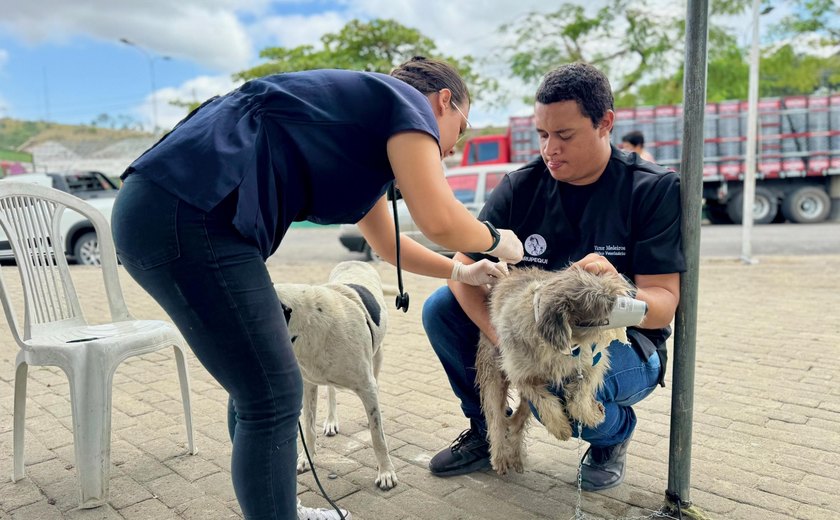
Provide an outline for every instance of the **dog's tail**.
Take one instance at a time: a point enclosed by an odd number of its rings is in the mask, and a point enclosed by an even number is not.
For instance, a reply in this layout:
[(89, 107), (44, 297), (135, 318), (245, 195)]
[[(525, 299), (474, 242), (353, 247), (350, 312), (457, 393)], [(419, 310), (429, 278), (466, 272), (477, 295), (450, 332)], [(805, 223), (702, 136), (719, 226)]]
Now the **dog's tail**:
[(397, 287), (396, 286), (383, 284), (382, 287), (383, 295), (388, 296), (394, 296), (398, 295), (399, 292)]

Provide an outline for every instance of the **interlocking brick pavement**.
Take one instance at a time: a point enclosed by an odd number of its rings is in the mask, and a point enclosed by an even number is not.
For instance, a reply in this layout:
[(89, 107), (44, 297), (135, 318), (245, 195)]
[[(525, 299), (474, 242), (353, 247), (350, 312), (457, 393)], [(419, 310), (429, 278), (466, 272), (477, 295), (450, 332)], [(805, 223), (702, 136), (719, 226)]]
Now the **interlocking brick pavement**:
[[(840, 517), (840, 504), (835, 498), (840, 487), (840, 282), (840, 256), (763, 257), (758, 265), (748, 266), (726, 259), (703, 259), (701, 266), (691, 501), (715, 519), (835, 519)], [(230, 445), (225, 424), (226, 395), (192, 356), (190, 363), (197, 455), (188, 455), (174, 359), (169, 351), (130, 359), (117, 370), (113, 385), (111, 493), (108, 505), (90, 510), (78, 510), (67, 379), (58, 369), (31, 368), (28, 388), (25, 480), (12, 484), (8, 478), (12, 470), (12, 405), (15, 345), (4, 321), (0, 330), (0, 520), (93, 519), (215, 519), (242, 518), (229, 480)], [(576, 441), (558, 442), (537, 425), (530, 433), (528, 471), (501, 477), (488, 471), (449, 479), (433, 478), (425, 468), (431, 456), (452, 441), (467, 425), (419, 323), (422, 301), (441, 282), (405, 274), (413, 305), (407, 315), (391, 309), (391, 329), (386, 339), (381, 394), (385, 430), (401, 484), (387, 493), (374, 486), (375, 464), (362, 405), (353, 393), (339, 392), (340, 435), (330, 438), (319, 436), (316, 466), (327, 491), (359, 520), (460, 519), (567, 519), (575, 516), (577, 459), (584, 447)], [(629, 452), (627, 478), (622, 486), (603, 493), (582, 495), (582, 509), (589, 514), (609, 518), (647, 515), (661, 507), (667, 485), (671, 387), (670, 383), (637, 406), (639, 425)], [(72, 267), (87, 316), (93, 323), (107, 320), (107, 308), (96, 268)], [(282, 265), (268, 263), (274, 280), (321, 283), (333, 266), (323, 263)], [(166, 318), (158, 306), (123, 272), (123, 285), (130, 309), (138, 318)], [(325, 505), (309, 472), (298, 477), (300, 498), (308, 505)], [(396, 280), (392, 266), (377, 265), (386, 284)], [(14, 268), (2, 267), (7, 283), (15, 281)]]

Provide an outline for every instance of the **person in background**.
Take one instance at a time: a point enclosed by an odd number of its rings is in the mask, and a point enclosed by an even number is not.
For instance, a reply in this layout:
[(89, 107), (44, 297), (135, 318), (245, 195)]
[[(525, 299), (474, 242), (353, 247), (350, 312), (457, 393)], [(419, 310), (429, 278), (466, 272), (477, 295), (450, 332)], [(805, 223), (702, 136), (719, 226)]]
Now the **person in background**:
[[(624, 480), (626, 455), (637, 422), (633, 406), (663, 383), (667, 356), (665, 344), (679, 299), (679, 273), (685, 270), (681, 247), (679, 175), (611, 146), (610, 137), (614, 122), (613, 95), (607, 77), (592, 65), (573, 63), (547, 73), (536, 93), (535, 122), (542, 156), (504, 177), (488, 199), (478, 218), (512, 230), (524, 241), (526, 253), (521, 265), (555, 271), (573, 264), (599, 276), (624, 276), (635, 283), (636, 297), (649, 305), (647, 314), (640, 326), (628, 328), (629, 345), (617, 341), (609, 345), (610, 367), (596, 398), (605, 408), (605, 420), (595, 428), (575, 429), (574, 435), (591, 443), (581, 463), (581, 488), (588, 491), (601, 491), (618, 485)], [(426, 299), (422, 320), (432, 346), (438, 356), (470, 426), (449, 446), (430, 459), (430, 473), (443, 477), (468, 473), (490, 467), (486, 426), (475, 381), (475, 359), (480, 330), (495, 344), (497, 337), (489, 318), (487, 288), (452, 281)], [(493, 254), (458, 254), (456, 259), (465, 263), (485, 260)], [(563, 399), (562, 388), (551, 387), (558, 399)]]
[[(317, 70), (273, 75), (250, 81), (226, 95), (208, 100), (141, 156), (123, 174), (124, 183), (113, 208), (112, 227), (118, 254), (126, 270), (165, 310), (182, 333), (199, 361), (229, 394), (229, 429), (233, 445), (231, 471), (235, 493), (246, 520), (332, 520), (340, 518), (336, 511), (303, 507), (296, 498), (297, 423), (302, 403), (302, 382), (282, 310), (264, 261), (278, 248), (292, 222), (306, 220), (322, 224), (356, 223), (375, 252), (388, 262), (396, 262), (395, 228), (386, 203), (385, 191), (396, 182), (418, 228), (431, 240), (451, 250), (486, 252), (512, 264), (522, 259), (523, 246), (513, 232), (478, 221), (455, 198), (444, 178), (441, 160), (467, 128), (471, 97), (458, 72), (445, 62), (417, 57), (396, 68), (390, 75), (342, 70)], [(506, 273), (490, 260), (468, 265), (442, 256), (403, 236), (402, 263), (409, 272), (476, 285), (492, 283)]]
[(644, 134), (640, 131), (630, 131), (622, 137), (620, 148), (627, 152), (633, 152), (639, 155), (641, 159), (651, 162), (655, 162), (653, 156), (644, 147), (645, 141)]

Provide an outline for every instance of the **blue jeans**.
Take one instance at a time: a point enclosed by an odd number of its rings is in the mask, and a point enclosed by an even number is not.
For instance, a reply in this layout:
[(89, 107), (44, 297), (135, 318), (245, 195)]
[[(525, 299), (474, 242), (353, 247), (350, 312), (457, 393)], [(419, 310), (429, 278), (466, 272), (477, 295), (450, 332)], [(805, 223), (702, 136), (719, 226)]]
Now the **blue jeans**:
[(288, 520), (296, 518), (296, 448), (297, 426), (302, 400), (302, 379), (291, 345), (282, 309), (258, 247), (242, 238), (231, 224), (236, 199), (226, 200), (209, 212), (204, 212), (182, 201), (138, 174), (128, 176), (120, 191), (112, 214), (112, 228), (119, 256), (128, 273), (159, 303), (179, 329), (201, 363), (229, 394), (235, 411), (230, 426), (233, 445), (231, 471), (235, 493), (247, 520)]
[[(432, 346), (441, 361), (453, 390), (460, 401), (465, 416), (480, 427), (486, 428), (486, 422), (481, 411), (479, 393), (475, 383), (475, 360), (479, 334), (479, 330), (463, 311), (452, 293), (446, 286), (434, 292), (426, 301), (423, 308), (423, 324)], [(645, 362), (630, 345), (614, 341), (609, 347), (611, 369), (606, 373), (603, 387), (595, 397), (604, 405), (606, 412), (605, 421), (595, 428), (584, 428), (581, 437), (595, 446), (604, 447), (619, 444), (630, 437), (636, 425), (636, 417), (632, 407), (652, 392), (657, 387), (661, 365), (658, 355), (653, 355)], [(561, 394), (556, 388), (549, 388), (560, 398)], [(575, 428), (575, 436), (579, 435)]]

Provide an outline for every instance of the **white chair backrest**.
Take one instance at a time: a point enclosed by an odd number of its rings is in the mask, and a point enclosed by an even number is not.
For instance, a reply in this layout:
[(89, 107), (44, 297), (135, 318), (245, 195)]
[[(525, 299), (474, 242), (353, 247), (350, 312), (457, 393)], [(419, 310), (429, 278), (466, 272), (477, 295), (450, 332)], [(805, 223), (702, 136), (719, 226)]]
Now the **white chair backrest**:
[(0, 186), (0, 227), (10, 243), (20, 276), (24, 299), (24, 325), (20, 327), (0, 272), (0, 293), (7, 319), (18, 343), (42, 335), (50, 335), (68, 326), (83, 325), (85, 321), (65, 257), (63, 238), (60, 234), (61, 217), (66, 209), (76, 211), (92, 222), (98, 238), (103, 275), (113, 322), (131, 319), (124, 302), (117, 274), (117, 262), (109, 225), (100, 212), (79, 198), (52, 188), (26, 183), (2, 182)]

